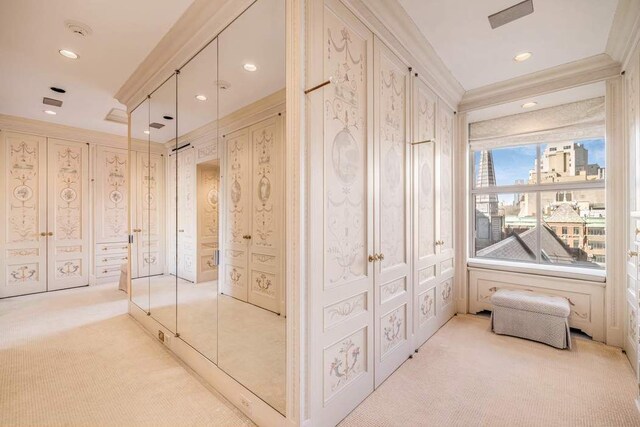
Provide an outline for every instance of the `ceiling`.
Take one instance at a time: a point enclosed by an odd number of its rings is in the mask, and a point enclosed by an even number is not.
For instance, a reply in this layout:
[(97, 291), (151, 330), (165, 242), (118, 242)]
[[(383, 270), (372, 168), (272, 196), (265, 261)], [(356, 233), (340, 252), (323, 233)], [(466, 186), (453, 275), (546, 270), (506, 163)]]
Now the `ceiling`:
[[(0, 113), (24, 117), (120, 135), (127, 135), (127, 126), (103, 120), (113, 107), (126, 109), (113, 98), (114, 94), (188, 7), (193, 0), (120, 0), (98, 1), (74, 0), (21, 0), (17, 1), (2, 1), (0, 8), (0, 53), (2, 60), (0, 71)], [(92, 34), (82, 38), (64, 27), (67, 20), (79, 21), (91, 27)], [(65, 104), (60, 108), (46, 106), (41, 103), (44, 96), (62, 100)], [(61, 49), (69, 49), (79, 54), (79, 59), (71, 60), (63, 57), (57, 52)], [(50, 85), (64, 88), (68, 93), (61, 95), (49, 90)], [(46, 109), (56, 110), (58, 115), (50, 116), (42, 113)]]
[[(457, 80), (467, 91), (473, 89), (599, 54), (605, 51), (618, 0), (533, 0), (534, 12), (517, 20), (492, 30), (486, 17), (518, 3), (522, 0), (398, 0)], [(529, 51), (534, 55), (527, 61), (519, 63), (512, 59), (516, 54)]]
[[(152, 93), (150, 98), (132, 112), (132, 137), (140, 139), (149, 139), (154, 142), (165, 143), (175, 138), (177, 124), (179, 137), (225, 116), (285, 88), (285, 0), (260, 0), (249, 8), (185, 65), (181, 69), (176, 82), (175, 76), (171, 77)], [(247, 63), (256, 65), (257, 69), (251, 73), (242, 67)], [(160, 129), (148, 128), (147, 122), (165, 125)], [(227, 89), (219, 89), (216, 81), (224, 81)], [(167, 119), (163, 116), (176, 117), (176, 96), (178, 109), (177, 120)], [(197, 100), (195, 95), (206, 95), (206, 101)], [(143, 133), (145, 129), (150, 132), (148, 137)]]

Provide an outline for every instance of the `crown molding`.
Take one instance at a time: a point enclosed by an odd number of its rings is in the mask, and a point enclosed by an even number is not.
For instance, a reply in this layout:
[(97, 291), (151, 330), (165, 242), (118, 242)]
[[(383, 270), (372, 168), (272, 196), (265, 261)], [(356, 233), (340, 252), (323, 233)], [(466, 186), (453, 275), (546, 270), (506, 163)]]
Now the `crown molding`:
[(344, 0), (345, 4), (361, 19), (366, 22), (371, 30), (412, 67), (412, 71), (417, 72), (446, 104), (455, 111), (465, 92), (463, 87), (455, 78), (431, 45), (405, 10), (397, 0)]
[(636, 0), (619, 0), (609, 34), (605, 51), (612, 59), (621, 63), (623, 69), (626, 68), (627, 64), (632, 53), (640, 38), (640, 2)]
[(600, 54), (588, 58), (507, 80), (468, 91), (464, 95), (459, 106), (459, 111), (470, 111), (505, 103), (543, 94), (605, 80), (619, 76), (621, 69), (620, 64), (606, 54)]
[(116, 93), (114, 97), (130, 111), (142, 101), (177, 69), (181, 68), (186, 63), (211, 41), (238, 16), (255, 1), (253, 0), (195, 0), (182, 15)]

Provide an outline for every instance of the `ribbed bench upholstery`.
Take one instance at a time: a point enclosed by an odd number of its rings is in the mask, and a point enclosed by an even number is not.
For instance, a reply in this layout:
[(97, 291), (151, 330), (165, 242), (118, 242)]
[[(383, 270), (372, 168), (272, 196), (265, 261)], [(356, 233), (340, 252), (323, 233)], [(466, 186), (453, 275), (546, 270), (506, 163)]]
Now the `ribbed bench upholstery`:
[(559, 348), (571, 348), (570, 332), (568, 319), (570, 314), (570, 306), (567, 298), (540, 294), (528, 291), (500, 289), (492, 295), (491, 300), (493, 307), (491, 318), (491, 328), (494, 333), (515, 336), (541, 342)]

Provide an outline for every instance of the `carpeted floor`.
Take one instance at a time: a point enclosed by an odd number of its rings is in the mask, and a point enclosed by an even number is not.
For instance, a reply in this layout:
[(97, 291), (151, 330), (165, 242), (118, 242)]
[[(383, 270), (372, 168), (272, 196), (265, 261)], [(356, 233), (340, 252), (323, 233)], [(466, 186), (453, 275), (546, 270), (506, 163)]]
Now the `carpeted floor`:
[(516, 338), (491, 334), (487, 318), (472, 316), (456, 316), (427, 342), (414, 357), (406, 362), (341, 423), (342, 427), (353, 426), (640, 426), (640, 414), (634, 403), (637, 391), (634, 373), (624, 354), (618, 349), (575, 337), (573, 351), (561, 351), (545, 345)]
[(183, 366), (158, 342), (145, 332), (127, 313), (126, 295), (113, 284), (0, 300), (0, 426), (233, 426), (252, 425), (248, 419), (217, 393), (203, 384)]

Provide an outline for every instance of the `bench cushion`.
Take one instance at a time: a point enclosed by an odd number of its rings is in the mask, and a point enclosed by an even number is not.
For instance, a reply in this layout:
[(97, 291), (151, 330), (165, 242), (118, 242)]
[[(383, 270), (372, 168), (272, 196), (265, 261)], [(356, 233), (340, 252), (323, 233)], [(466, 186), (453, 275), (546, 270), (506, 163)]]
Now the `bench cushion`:
[(536, 313), (568, 318), (570, 311), (570, 306), (568, 300), (563, 297), (553, 296), (540, 294), (528, 291), (516, 290), (500, 289), (491, 296), (491, 301), (494, 306), (509, 308)]

